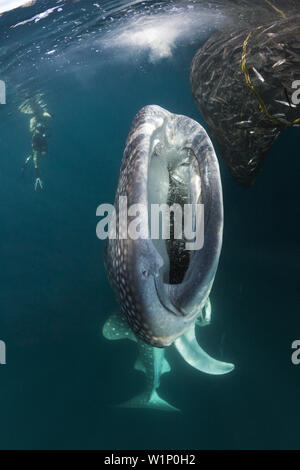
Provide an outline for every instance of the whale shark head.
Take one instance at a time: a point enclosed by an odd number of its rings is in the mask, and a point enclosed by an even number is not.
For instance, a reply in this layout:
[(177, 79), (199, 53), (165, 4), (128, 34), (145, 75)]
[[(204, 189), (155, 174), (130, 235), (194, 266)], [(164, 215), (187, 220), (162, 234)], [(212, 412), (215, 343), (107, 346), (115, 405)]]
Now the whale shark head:
[[(211, 141), (202, 126), (188, 117), (172, 114), (158, 106), (146, 106), (136, 116), (127, 140), (122, 162), (115, 203), (117, 234), (124, 233), (124, 223), (128, 223), (128, 231), (125, 236), (109, 239), (106, 248), (105, 262), (110, 280), (116, 291), (122, 312), (135, 335), (152, 346), (165, 347), (171, 344), (195, 323), (197, 317), (199, 323), (207, 324), (209, 318), (203, 312), (214, 280), (222, 244), (223, 214), (222, 191), (218, 163)], [(171, 234), (170, 238), (161, 236), (153, 236), (153, 207), (197, 207), (202, 207), (201, 225), (194, 210), (189, 220), (194, 228), (195, 238), (203, 232), (203, 244), (199, 245), (187, 242), (185, 235), (186, 218), (184, 210), (177, 218), (171, 214), (167, 224)], [(128, 236), (130, 228), (138, 226), (142, 237)], [(178, 219), (182, 222), (183, 234), (175, 234), (175, 223)], [(145, 209), (139, 211), (138, 222), (133, 217), (136, 204)], [(127, 206), (120, 207), (120, 201), (126, 196)]]

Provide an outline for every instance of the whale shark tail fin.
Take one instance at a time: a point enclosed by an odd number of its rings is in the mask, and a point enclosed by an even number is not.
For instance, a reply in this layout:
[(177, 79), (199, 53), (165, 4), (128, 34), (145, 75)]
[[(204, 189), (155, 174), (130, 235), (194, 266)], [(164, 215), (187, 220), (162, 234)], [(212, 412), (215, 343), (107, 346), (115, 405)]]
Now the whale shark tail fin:
[(126, 408), (144, 408), (155, 409), (173, 412), (180, 412), (180, 410), (170, 404), (159, 396), (157, 392), (154, 390), (149, 398), (149, 393), (145, 392), (117, 406), (119, 407)]

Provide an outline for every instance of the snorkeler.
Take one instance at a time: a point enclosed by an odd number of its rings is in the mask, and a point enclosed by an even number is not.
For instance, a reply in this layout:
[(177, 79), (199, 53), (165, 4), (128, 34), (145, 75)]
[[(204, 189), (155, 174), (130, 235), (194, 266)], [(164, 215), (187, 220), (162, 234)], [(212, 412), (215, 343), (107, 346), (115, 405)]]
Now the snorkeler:
[(47, 111), (46, 106), (40, 97), (35, 101), (30, 103), (28, 99), (19, 107), (20, 111), (27, 114), (32, 114), (33, 116), (30, 120), (30, 131), (32, 134), (32, 154), (26, 158), (24, 165), (22, 169), (23, 174), (28, 164), (32, 161), (34, 166), (35, 174), (35, 191), (39, 188), (43, 190), (43, 183), (40, 177), (40, 173), (39, 166), (41, 157), (47, 155), (49, 131), (47, 124), (47, 120), (53, 116)]

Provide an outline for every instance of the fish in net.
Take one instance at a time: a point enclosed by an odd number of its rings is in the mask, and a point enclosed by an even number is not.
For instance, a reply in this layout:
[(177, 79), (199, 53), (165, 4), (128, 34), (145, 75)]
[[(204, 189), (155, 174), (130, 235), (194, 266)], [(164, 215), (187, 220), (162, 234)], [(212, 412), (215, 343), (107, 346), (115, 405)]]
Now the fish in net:
[(250, 186), (254, 181), (274, 142), (284, 130), (291, 127), (300, 128), (300, 91), (300, 14), (289, 18), (284, 18), (269, 24), (246, 30), (235, 30), (215, 33), (196, 54), (192, 62), (190, 78), (193, 96), (206, 122), (209, 133), (216, 143), (220, 154), (237, 182), (245, 186)]

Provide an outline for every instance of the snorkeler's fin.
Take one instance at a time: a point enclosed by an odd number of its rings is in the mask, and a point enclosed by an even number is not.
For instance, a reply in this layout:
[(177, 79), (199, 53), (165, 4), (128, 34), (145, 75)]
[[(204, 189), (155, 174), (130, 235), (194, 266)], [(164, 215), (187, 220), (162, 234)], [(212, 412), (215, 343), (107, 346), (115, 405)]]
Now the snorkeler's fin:
[(220, 375), (225, 374), (231, 372), (234, 368), (233, 364), (223, 362), (216, 360), (211, 357), (202, 349), (197, 341), (195, 334), (195, 325), (194, 325), (182, 335), (176, 339), (174, 344), (178, 351), (187, 363), (198, 370), (205, 373), (215, 375)]
[(172, 411), (180, 412), (180, 410), (175, 407), (171, 405), (160, 397), (155, 389), (149, 398), (149, 393), (145, 392), (117, 406), (124, 408), (142, 408), (157, 409), (167, 411)]
[(36, 177), (34, 188), (35, 186), (35, 192), (38, 188), (43, 189), (43, 184), (42, 180), (38, 177), (37, 179)]

